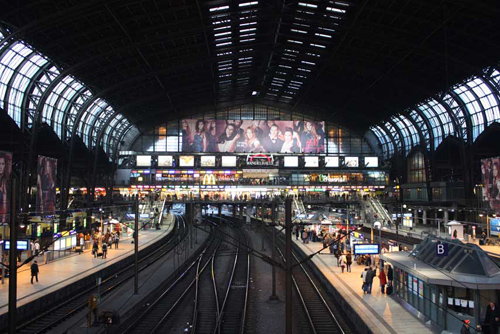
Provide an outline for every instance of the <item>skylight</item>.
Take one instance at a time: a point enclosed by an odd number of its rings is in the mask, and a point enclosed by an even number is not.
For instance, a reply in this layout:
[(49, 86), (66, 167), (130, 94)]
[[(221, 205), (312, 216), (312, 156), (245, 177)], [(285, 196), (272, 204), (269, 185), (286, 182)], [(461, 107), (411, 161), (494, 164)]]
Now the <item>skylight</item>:
[(336, 8), (332, 7), (327, 7), (326, 10), (328, 11), (342, 13), (346, 13), (346, 10)]
[(323, 34), (319, 33), (315, 33), (316, 36), (327, 38), (332, 38), (332, 36), (330, 35)]
[(224, 46), (228, 45), (232, 45), (232, 42), (224, 42), (226, 43), (222, 43), (216, 44), (216, 47)]
[(247, 2), (239, 4), (239, 7), (245, 7), (255, 5), (259, 4), (258, 3), (258, 1), (250, 1), (252, 2)]
[(229, 9), (229, 6), (225, 5), (227, 6), (222, 6), (210, 8), (209, 11), (212, 12), (220, 11), (224, 10)]
[(309, 8), (317, 8), (318, 6), (314, 4), (307, 3), (301, 2), (299, 2), (298, 5), (301, 6)]
[(219, 36), (231, 35), (233, 33), (230, 31), (226, 31), (228, 32), (223, 32), (214, 34), (214, 36), (218, 37)]
[(318, 44), (311, 43), (310, 45), (315, 47), (322, 48), (326, 48), (326, 46)]

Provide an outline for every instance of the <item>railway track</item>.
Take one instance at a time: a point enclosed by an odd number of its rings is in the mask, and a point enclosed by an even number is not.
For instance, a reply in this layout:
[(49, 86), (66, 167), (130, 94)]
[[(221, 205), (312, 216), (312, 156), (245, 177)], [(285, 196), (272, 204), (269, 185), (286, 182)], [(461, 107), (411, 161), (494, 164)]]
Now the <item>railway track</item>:
[(143, 309), (121, 328), (120, 333), (176, 333), (180, 332), (213, 334), (220, 333), (243, 333), (245, 321), (249, 282), (249, 255), (247, 250), (248, 242), (243, 231), (226, 220), (216, 222), (205, 220), (211, 228), (210, 237), (201, 254), (187, 263), (182, 273), (170, 284), (162, 290), (154, 293), (156, 297), (150, 300)]
[[(294, 288), (293, 302), (294, 308), (294, 313), (298, 316), (294, 324), (294, 330), (298, 330), (299, 333), (330, 334), (347, 334), (354, 333), (353, 326), (349, 324), (344, 313), (336, 305), (327, 294), (309, 273), (305, 265), (300, 264), (300, 260), (294, 252), (292, 266), (294, 266), (292, 280)], [(284, 252), (285, 244), (285, 237), (280, 233), (276, 233), (276, 238), (277, 242), (276, 247), (284, 264), (285, 262)], [(270, 227), (267, 231), (267, 237), (271, 237)], [(302, 309), (302, 312), (297, 311)]]
[[(48, 309), (29, 321), (18, 326), (16, 332), (21, 333), (40, 334), (54, 331), (57, 326), (86, 308), (88, 304), (88, 299), (90, 295), (98, 292), (96, 287), (93, 283), (92, 286), (86, 287), (69, 299), (52, 308)], [(188, 227), (183, 216), (176, 216), (175, 233), (171, 233), (167, 236), (164, 244), (139, 259), (139, 271), (146, 269), (155, 262), (160, 260), (180, 243), (188, 235)], [(134, 277), (134, 263), (104, 279), (103, 280), (100, 287), (100, 293), (101, 297), (106, 295), (115, 290)]]

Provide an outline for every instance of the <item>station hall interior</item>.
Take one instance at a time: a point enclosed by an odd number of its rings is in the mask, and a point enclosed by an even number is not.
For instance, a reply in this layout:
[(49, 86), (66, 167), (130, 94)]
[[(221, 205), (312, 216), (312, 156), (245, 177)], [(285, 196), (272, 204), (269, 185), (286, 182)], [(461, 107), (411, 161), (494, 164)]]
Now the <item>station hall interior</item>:
[(99, 1), (31, 0), (0, 2), (0, 332), (11, 333), (423, 333), (500, 333), (500, 2), (491, 0), (298, 0), (105, 0)]

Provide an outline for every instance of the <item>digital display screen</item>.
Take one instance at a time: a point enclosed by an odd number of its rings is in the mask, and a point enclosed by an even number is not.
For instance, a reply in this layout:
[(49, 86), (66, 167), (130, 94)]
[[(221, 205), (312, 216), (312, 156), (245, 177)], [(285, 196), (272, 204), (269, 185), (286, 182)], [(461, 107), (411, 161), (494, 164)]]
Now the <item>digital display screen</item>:
[(236, 167), (237, 156), (222, 156), (221, 163), (222, 163), (222, 167)]
[(305, 161), (304, 167), (311, 167), (315, 168), (319, 167), (319, 157), (315, 156), (314, 157), (310, 157), (306, 156), (305, 158), (304, 156), (304, 163)]
[(201, 156), (200, 159), (200, 166), (203, 167), (215, 167), (216, 161), (216, 157), (214, 156)]
[(172, 167), (173, 165), (173, 156), (169, 155), (161, 155), (159, 156), (158, 157), (158, 167)]
[(378, 167), (378, 157), (365, 157), (364, 159), (365, 163), (365, 167), (371, 168), (375, 168)]
[(379, 254), (380, 252), (380, 248), (379, 244), (354, 244), (354, 255), (374, 254)]
[(182, 167), (194, 167), (194, 156), (180, 156), (179, 159), (179, 166)]
[(500, 220), (498, 219), (490, 219), (490, 235), (495, 236), (499, 236), (500, 232)]
[(339, 157), (335, 157), (327, 156), (325, 158), (325, 167), (339, 167)]
[(344, 158), (344, 162), (346, 166), (347, 167), (359, 167), (359, 161), (358, 157), (346, 157)]
[(298, 167), (298, 156), (285, 156), (284, 159), (284, 167)]
[(137, 156), (136, 157), (136, 166), (139, 167), (151, 167), (151, 156), (149, 155), (139, 155)]
[[(18, 240), (17, 243), (17, 250), (28, 250), (29, 248), (29, 244), (28, 240)], [(5, 250), (9, 250), (10, 248), (10, 240), (5, 240), (4, 243), (4, 248)]]

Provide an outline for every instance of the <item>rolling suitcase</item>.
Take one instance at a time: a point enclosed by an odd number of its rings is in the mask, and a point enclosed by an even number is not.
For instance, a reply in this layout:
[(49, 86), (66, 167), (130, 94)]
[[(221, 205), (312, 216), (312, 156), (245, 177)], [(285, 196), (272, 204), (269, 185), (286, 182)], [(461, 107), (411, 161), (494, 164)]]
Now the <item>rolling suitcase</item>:
[(101, 253), (97, 253), (97, 257), (102, 257), (103, 255), (102, 251)]

